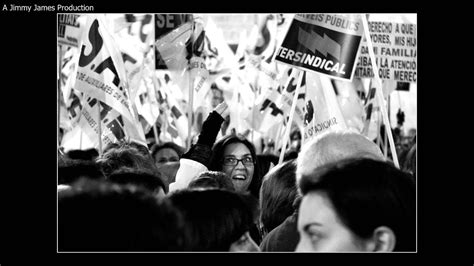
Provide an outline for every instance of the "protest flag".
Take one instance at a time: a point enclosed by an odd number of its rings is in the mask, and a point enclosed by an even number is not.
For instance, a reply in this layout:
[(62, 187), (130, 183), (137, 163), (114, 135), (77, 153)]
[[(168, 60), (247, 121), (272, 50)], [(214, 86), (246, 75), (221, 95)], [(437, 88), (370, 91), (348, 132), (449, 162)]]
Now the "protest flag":
[[(103, 16), (95, 15), (88, 15), (88, 20), (83, 35), (76, 79), (75, 89), (87, 94), (87, 100), (88, 106), (83, 103), (83, 114), (89, 115), (79, 122), (83, 126), (88, 123), (90, 129), (97, 133), (101, 133), (96, 143), (100, 148), (103, 138), (108, 142), (114, 142), (113, 138), (106, 137), (112, 131), (118, 140), (122, 139), (126, 137), (130, 140), (146, 145), (143, 129), (138, 124), (138, 117), (135, 109), (130, 100), (130, 91), (122, 57), (112, 36), (108, 31), (103, 20)], [(97, 103), (92, 100), (96, 98), (99, 104), (94, 108), (99, 109), (100, 116), (96, 117), (97, 112), (90, 109)], [(110, 112), (111, 118), (104, 121), (104, 120)], [(97, 122), (90, 118), (92, 117), (97, 118)], [(85, 129), (85, 132), (91, 132)]]
[(191, 37), (192, 35), (192, 22), (185, 22), (176, 28), (170, 31), (166, 34), (155, 38), (158, 38), (155, 43), (156, 60), (158, 60), (156, 68), (158, 70), (168, 70), (171, 78), (178, 86), (182, 91), (183, 94), (188, 95), (189, 81), (189, 77), (187, 71), (188, 67), (187, 50), (186, 45)]
[(304, 72), (298, 71), (294, 71), (295, 73), (298, 72), (298, 79), (293, 99), (289, 116), (289, 119), (286, 128), (285, 135), (283, 136), (283, 140), (282, 144), (283, 144), (280, 155), (279, 160), (279, 164), (283, 162), (285, 151), (286, 153), (286, 148), (289, 136), (291, 132), (291, 127), (295, 110), (297, 105), (297, 101), (301, 85), (301, 80), (302, 82)]
[(313, 137), (329, 130), (342, 129), (347, 129), (346, 123), (339, 106), (334, 90), (333, 86), (329, 77), (309, 71), (306, 74), (306, 87), (307, 85), (305, 102), (306, 110), (304, 121), (304, 141), (305, 143)]
[(64, 134), (60, 145), (66, 153), (70, 150), (83, 150), (96, 147), (94, 143), (89, 139), (88, 135), (85, 135), (83, 130), (81, 126), (77, 125), (68, 131)]
[(179, 103), (184, 101), (180, 88), (170, 79), (169, 71), (165, 70), (156, 70), (153, 76), (153, 83), (158, 90), (156, 91), (160, 108), (159, 123), (162, 126), (160, 138), (163, 141), (172, 141), (184, 147), (186, 146), (186, 141), (188, 137), (188, 120), (182, 107)]
[(354, 78), (351, 82), (340, 80), (331, 80), (335, 90), (337, 91), (336, 95), (342, 114), (345, 119), (347, 127), (354, 129), (358, 132), (362, 132), (364, 125), (364, 115), (363, 103), (357, 92), (364, 92), (364, 86), (360, 78)]
[[(276, 101), (276, 105), (282, 110), (285, 115), (285, 119), (288, 120), (288, 115), (290, 112), (293, 100), (292, 100), (296, 91), (297, 84), (296, 83), (297, 78), (296, 76), (289, 80), (288, 80), (291, 75), (290, 73), (293, 71), (299, 71), (295, 68), (288, 67), (287, 71), (283, 71), (282, 76), (280, 79), (280, 84), (286, 84), (286, 87), (280, 86), (278, 90), (280, 94)], [(304, 116), (304, 112), (306, 89), (306, 73), (307, 72), (303, 71), (300, 85), (300, 89), (298, 94), (297, 99), (295, 110), (295, 114), (293, 120), (298, 127), (303, 128)]]
[[(282, 123), (284, 118), (284, 113), (281, 108), (276, 103), (279, 98), (281, 98), (281, 94), (276, 88), (266, 90), (261, 94), (257, 98), (255, 104), (251, 113), (247, 116), (245, 120), (251, 125), (253, 129), (260, 132), (264, 134), (270, 130), (273, 126), (279, 123)], [(286, 79), (286, 83), (284, 87), (287, 91), (291, 87), (293, 82), (298, 76), (299, 71), (294, 68), (291, 72), (290, 77)], [(296, 85), (299, 86), (300, 84)]]

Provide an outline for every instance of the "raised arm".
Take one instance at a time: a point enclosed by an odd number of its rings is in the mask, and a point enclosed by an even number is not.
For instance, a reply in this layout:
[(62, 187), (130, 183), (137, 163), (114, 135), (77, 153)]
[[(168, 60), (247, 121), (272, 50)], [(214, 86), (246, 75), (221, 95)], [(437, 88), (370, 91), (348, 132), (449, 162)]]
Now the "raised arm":
[(197, 143), (193, 145), (185, 154), (183, 154), (180, 160), (180, 166), (177, 172), (175, 182), (170, 184), (170, 191), (187, 187), (187, 186), (195, 176), (204, 171), (208, 170), (209, 165), (212, 152), (212, 147), (215, 141), (221, 126), (225, 119), (225, 117), (229, 115), (229, 109), (226, 103), (224, 101), (214, 108), (202, 125), (202, 129), (199, 135)]

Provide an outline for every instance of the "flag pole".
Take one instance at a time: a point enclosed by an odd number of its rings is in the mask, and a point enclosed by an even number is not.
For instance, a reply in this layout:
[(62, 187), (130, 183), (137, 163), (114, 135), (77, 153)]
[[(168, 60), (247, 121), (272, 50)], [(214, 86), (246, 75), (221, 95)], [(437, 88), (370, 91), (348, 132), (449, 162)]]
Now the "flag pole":
[[(376, 88), (376, 95), (382, 115), (383, 121), (385, 125), (392, 154), (392, 158), (394, 163), (397, 168), (400, 168), (397, 155), (395, 148), (393, 137), (391, 132), (391, 128), (386, 108), (384, 104), (383, 97), (381, 90)], [(367, 19), (365, 14), (361, 14), (362, 21), (364, 30), (364, 33), (366, 37), (367, 44), (374, 74), (375, 79), (381, 84), (382, 84), (381, 80), (379, 76), (378, 68), (376, 62), (371, 39), (370, 33), (368, 29), (368, 24)]]
[(187, 143), (188, 149), (191, 148), (192, 142), (192, 136), (193, 116), (194, 118), (193, 111), (193, 103), (194, 91), (193, 84), (194, 79), (190, 66), (190, 62), (194, 54), (193, 48), (194, 28), (194, 20), (193, 15), (190, 15), (191, 23), (191, 38), (190, 36), (191, 44), (191, 53), (190, 58), (188, 61), (188, 65), (189, 87), (189, 95), (188, 116), (188, 136)]
[(157, 131), (156, 120), (155, 123), (153, 125), (153, 130), (155, 139), (155, 143), (158, 144), (159, 144), (158, 132)]
[[(384, 154), (387, 159), (388, 156), (388, 147), (387, 136), (388, 136), (386, 132), (384, 135)], [(390, 93), (388, 96), (388, 100), (387, 102), (388, 106), (387, 110), (388, 114), (389, 121), (390, 119), (390, 114), (391, 114), (390, 110), (391, 106), (390, 102), (391, 98), (390, 100)], [(391, 130), (391, 125), (390, 127), (390, 132)]]
[[(257, 64), (259, 64), (255, 67), (256, 69), (256, 76), (254, 77), (253, 84), (255, 86), (252, 86), (254, 94), (253, 102), (253, 106), (255, 106), (256, 99), (261, 92), (259, 87), (258, 84), (260, 80), (260, 72), (259, 68), (261, 68), (261, 63), (262, 59), (259, 54), (257, 57)], [(260, 35), (261, 28), (259, 17), (257, 13), (255, 16), (255, 20), (257, 27), (258, 31), (257, 35), (257, 41), (258, 39), (259, 34)], [(252, 112), (252, 124), (256, 123), (255, 122), (255, 114), (256, 113)], [(257, 42), (253, 48), (252, 54), (256, 56), (255, 52), (258, 42), (258, 41)], [(253, 129), (251, 138), (252, 143), (254, 143), (254, 138)]]
[[(255, 106), (256, 100), (257, 96), (258, 98), (259, 92), (256, 90), (258, 89), (258, 85), (257, 85), (259, 81), (260, 72), (257, 67), (257, 75), (255, 76), (253, 84), (255, 86), (251, 86), (252, 90), (254, 94), (253, 101), (253, 106)], [(255, 124), (255, 112), (252, 112), (252, 124), (255, 128), (254, 122)], [(252, 144), (254, 140), (253, 138), (254, 136), (253, 131), (252, 129), (252, 134), (251, 139), (252, 137)]]
[(380, 120), (380, 112), (377, 112), (377, 121), (376, 119), (377, 125), (377, 140), (376, 142), (378, 147), (380, 147), (381, 141), (381, 137), (380, 133), (381, 135), (380, 129), (381, 131)]
[(387, 138), (387, 129), (385, 126), (385, 132), (383, 136), (384, 153), (385, 158), (388, 158), (388, 150), (387, 147), (388, 149), (387, 145), (388, 147), (387, 143), (388, 145)]
[(285, 134), (283, 137), (283, 142), (278, 164), (281, 164), (283, 161), (286, 148), (290, 133), (291, 133), (291, 126), (293, 121), (294, 113), (296, 108), (296, 104), (298, 97), (304, 72), (296, 69), (294, 67), (293, 71), (297, 71), (298, 73), (298, 79), (296, 87), (295, 93), (292, 104), (286, 129)]
[(79, 128), (80, 132), (80, 144), (79, 147), (81, 151), (82, 149), (82, 133), (83, 135), (82, 129)]
[(103, 152), (102, 146), (102, 142), (101, 138), (102, 134), (101, 126), (100, 109), (100, 101), (101, 100), (97, 99), (97, 103), (98, 117), (98, 128), (99, 146), (99, 156), (101, 156)]
[[(160, 84), (157, 79), (156, 75), (156, 71), (153, 71), (152, 76), (152, 80), (154, 85), (154, 89), (155, 93), (159, 88), (159, 84)], [(159, 143), (159, 139), (157, 131), (156, 121), (159, 119), (157, 118), (153, 125), (154, 134), (155, 138), (155, 142), (158, 144)], [(164, 114), (166, 117), (166, 112)], [(160, 113), (161, 115), (161, 112)]]
[(369, 79), (369, 83), (366, 98), (365, 96), (364, 106), (364, 110), (366, 115), (365, 117), (364, 126), (362, 132), (363, 135), (368, 136), (368, 133), (372, 115), (374, 112), (374, 104), (372, 104), (372, 108), (370, 113), (370, 117), (367, 113), (368, 104), (370, 100), (370, 95), (372, 84), (372, 79)]
[[(160, 88), (156, 86), (160, 85), (159, 84), (156, 79), (156, 45), (155, 38), (156, 33), (155, 30), (155, 26), (153, 26), (152, 29), (152, 33), (148, 37), (152, 39), (152, 44), (149, 49), (152, 49), (152, 63), (153, 67), (152, 76), (152, 80), (154, 85), (153, 90), (155, 98), (154, 100), (156, 100), (157, 90)], [(158, 119), (160, 114), (158, 114), (158, 118), (154, 121), (153, 125), (153, 129), (155, 140), (155, 142), (158, 146), (159, 142), (159, 138), (156, 123)], [(155, 15), (152, 15), (152, 25), (156, 25), (155, 19)]]

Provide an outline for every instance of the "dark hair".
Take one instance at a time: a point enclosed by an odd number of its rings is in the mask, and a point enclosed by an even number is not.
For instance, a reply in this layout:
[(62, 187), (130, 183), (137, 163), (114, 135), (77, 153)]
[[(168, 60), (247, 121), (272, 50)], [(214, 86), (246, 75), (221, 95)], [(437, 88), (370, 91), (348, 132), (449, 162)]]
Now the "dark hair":
[(254, 169), (254, 173), (251, 182), (249, 186), (249, 191), (252, 195), (258, 199), (259, 195), (259, 192), (262, 180), (261, 171), (259, 170), (260, 166), (256, 152), (253, 144), (244, 137), (239, 135), (234, 135), (230, 134), (223, 137), (215, 143), (212, 150), (212, 154), (210, 162), (209, 170), (216, 171), (222, 171), (222, 161), (225, 148), (230, 144), (237, 143), (241, 143), (245, 145), (249, 150), (254, 161), (255, 168)]
[(259, 154), (257, 155), (259, 162), (259, 166), (260, 176), (262, 176), (262, 177), (266, 175), (270, 169), (271, 164), (273, 163), (273, 166), (277, 165), (279, 160), (279, 157), (273, 154)]
[(295, 150), (291, 150), (287, 152), (284, 155), (284, 157), (283, 161), (287, 161), (297, 159), (299, 153), (300, 152)]
[(297, 194), (296, 179), (296, 163), (294, 159), (283, 163), (272, 168), (264, 178), (261, 189), (260, 202), (260, 222), (264, 231), (269, 232), (280, 224), (289, 216), (294, 213), (295, 210), (293, 206)]
[(71, 159), (74, 159), (91, 161), (95, 160), (99, 155), (98, 151), (94, 148), (90, 148), (92, 149), (82, 150), (69, 150), (66, 154), (67, 157)]
[(159, 200), (141, 190), (132, 191), (126, 187), (111, 183), (91, 181), (87, 186), (73, 187), (58, 193), (58, 251), (163, 251), (182, 250), (184, 245), (187, 241), (184, 229), (184, 224), (179, 212), (173, 208), (166, 199)]
[(58, 159), (58, 184), (71, 184), (77, 181), (82, 178), (92, 179), (96, 180), (105, 178), (101, 170), (99, 165), (94, 161), (80, 160), (75, 160), (67, 158), (63, 156)]
[(317, 191), (323, 192), (328, 198), (334, 207), (335, 211), (343, 223), (356, 235), (364, 239), (370, 238), (377, 227), (386, 226), (393, 230), (396, 237), (396, 243), (394, 251), (415, 251), (416, 235), (416, 193), (415, 184), (411, 176), (388, 163), (369, 159), (347, 159), (321, 168), (309, 175), (303, 175), (299, 184), (303, 196), (310, 192)]
[(178, 158), (182, 156), (184, 152), (184, 148), (178, 145), (173, 142), (166, 142), (162, 144), (154, 144), (151, 149), (151, 154), (153, 159), (156, 160), (155, 157), (159, 150), (160, 151), (161, 149), (168, 148), (173, 149), (178, 154)]
[(137, 144), (120, 142), (122, 143), (115, 143), (109, 147), (104, 152), (101, 157), (97, 158), (97, 162), (100, 166), (105, 176), (107, 177), (113, 172), (123, 167), (126, 167), (138, 169), (145, 169), (150, 171), (158, 175), (158, 171), (152, 157), (150, 153), (147, 152), (147, 148), (145, 146)]
[(187, 227), (188, 232), (191, 237), (187, 250), (196, 251), (229, 251), (231, 244), (239, 239), (244, 233), (248, 231), (253, 224), (254, 216), (256, 214), (257, 204), (255, 200), (252, 196), (226, 190), (216, 189), (197, 190), (186, 189), (176, 191), (168, 195), (173, 205), (180, 209), (184, 217)]
[(108, 144), (104, 149), (103, 152), (104, 153), (108, 152), (110, 150), (120, 148), (133, 148), (137, 150), (138, 152), (144, 156), (150, 156), (150, 152), (147, 146), (141, 144), (133, 141), (121, 140), (120, 141)]
[(136, 142), (130, 141), (132, 142), (124, 142), (124, 145), (127, 146), (132, 147), (138, 150), (142, 155), (147, 156), (151, 156), (151, 155), (150, 151), (146, 145), (140, 144)]
[(167, 183), (162, 176), (160, 172), (153, 172), (143, 169), (137, 169), (122, 167), (115, 171), (110, 174), (107, 179), (112, 182), (119, 184), (129, 184), (145, 188), (151, 192), (153, 192), (157, 190), (161, 187), (165, 193), (168, 193), (168, 186), (164, 183)]
[(228, 176), (224, 172), (216, 171), (203, 171), (199, 176), (194, 179), (189, 183), (188, 188), (211, 188), (224, 189), (232, 191), (235, 191), (234, 185)]

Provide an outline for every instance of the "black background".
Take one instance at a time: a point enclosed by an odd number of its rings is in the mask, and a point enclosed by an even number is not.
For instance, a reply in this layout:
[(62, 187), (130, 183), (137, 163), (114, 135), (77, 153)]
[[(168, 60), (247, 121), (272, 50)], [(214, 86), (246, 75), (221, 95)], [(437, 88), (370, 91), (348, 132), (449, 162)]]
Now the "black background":
[[(458, 209), (463, 201), (449, 202), (460, 186), (458, 179), (468, 179), (473, 173), (461, 174), (457, 169), (461, 163), (458, 159), (465, 156), (459, 152), (443, 150), (450, 146), (463, 148), (464, 143), (457, 136), (457, 131), (467, 131), (466, 123), (456, 123), (450, 120), (461, 114), (461, 110), (447, 106), (445, 93), (454, 89), (468, 92), (470, 81), (460, 88), (450, 84), (440, 84), (441, 78), (454, 79), (453, 73), (443, 72), (446, 68), (438, 68), (432, 58), (438, 58), (439, 48), (444, 46), (436, 36), (443, 35), (435, 25), (441, 25), (436, 12), (422, 12), (412, 4), (404, 5), (400, 1), (387, 3), (393, 8), (382, 8), (380, 2), (355, 2), (326, 7), (321, 3), (263, 3), (223, 2), (219, 3), (191, 2), (175, 2), (173, 8), (162, 1), (140, 3), (136, 1), (107, 3), (86, 1), (79, 3), (94, 5), (96, 13), (292, 13), (318, 12), (418, 13), (418, 134), (417, 138), (418, 148), (418, 253), (363, 254), (298, 254), (294, 253), (268, 254), (209, 254), (160, 253), (154, 254), (82, 254), (57, 253), (56, 230), (57, 182), (56, 119), (57, 65), (56, 12), (29, 13), (23, 12), (1, 12), (1, 86), (2, 148), (1, 201), (0, 265), (72, 265), (90, 265), (195, 264), (259, 264), (328, 265), (338, 264), (347, 265), (411, 265), (450, 264), (463, 258), (464, 247), (472, 247), (471, 242), (453, 239), (457, 236), (470, 241), (471, 235), (469, 231), (472, 225), (453, 227), (448, 221), (460, 222), (456, 214), (469, 213), (469, 208)], [(7, 2), (19, 5), (35, 3)], [(449, 93), (451, 101), (456, 98), (453, 93)], [(448, 158), (455, 158), (456, 162), (450, 162)], [(449, 171), (444, 171), (448, 165)]]

